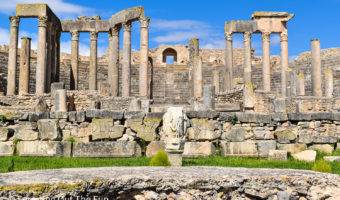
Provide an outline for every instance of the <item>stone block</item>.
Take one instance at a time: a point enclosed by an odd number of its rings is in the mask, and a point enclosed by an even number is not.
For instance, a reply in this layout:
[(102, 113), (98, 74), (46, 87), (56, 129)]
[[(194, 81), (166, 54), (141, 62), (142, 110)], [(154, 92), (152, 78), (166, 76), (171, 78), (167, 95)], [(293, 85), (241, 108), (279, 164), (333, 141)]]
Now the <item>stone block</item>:
[(35, 122), (23, 121), (19, 121), (18, 127), (16, 132), (15, 133), (15, 138), (21, 140), (27, 141), (38, 140), (39, 138), (39, 134), (37, 130), (37, 123)]
[(126, 111), (124, 114), (124, 118), (127, 119), (133, 119), (140, 118), (144, 118), (145, 114), (143, 111)]
[(213, 120), (208, 120), (207, 118), (199, 119), (195, 118), (190, 120), (192, 128), (188, 128), (188, 134), (189, 140), (213, 140), (218, 138), (221, 136), (221, 132), (219, 131), (218, 130), (218, 125), (217, 121)]
[(56, 93), (56, 90), (63, 89), (65, 89), (65, 85), (64, 82), (55, 82), (51, 84), (51, 97), (54, 98)]
[(336, 150), (340, 150), (340, 143), (337, 143), (336, 148)]
[(313, 140), (314, 136), (306, 131), (303, 130), (299, 133), (298, 138), (298, 142), (301, 143), (309, 144), (313, 142)]
[(147, 113), (145, 117), (146, 118), (158, 119), (162, 119), (162, 118), (165, 113), (163, 112), (149, 112), (151, 113)]
[(256, 142), (252, 141), (240, 142), (228, 142), (222, 141), (221, 144), (221, 152), (222, 156), (238, 156), (253, 157), (257, 157), (258, 155), (257, 146)]
[(156, 155), (158, 151), (163, 150), (165, 150), (165, 143), (162, 141), (151, 141), (149, 145), (147, 146), (146, 151), (146, 156), (148, 157), (152, 157)]
[(251, 123), (263, 123), (267, 124), (271, 123), (271, 115), (255, 113), (237, 113), (238, 121), (242, 122)]
[(110, 94), (110, 84), (107, 82), (98, 82), (98, 88), (100, 95), (105, 96), (109, 96)]
[(113, 121), (113, 119), (98, 119), (94, 118), (93, 120), (92, 118), (92, 140), (109, 139), (114, 139), (122, 137), (124, 130), (124, 126), (120, 125), (118, 125), (114, 126)]
[(68, 120), (72, 122), (84, 122), (86, 118), (85, 115), (86, 117), (85, 111), (72, 111), (68, 113)]
[(38, 98), (35, 103), (32, 110), (34, 112), (48, 112), (48, 107), (46, 103), (46, 100), (42, 98)]
[(62, 138), (61, 132), (59, 127), (59, 123), (58, 120), (52, 119), (42, 119), (38, 121), (38, 128), (41, 140), (61, 140)]
[(225, 137), (228, 141), (235, 142), (239, 142), (244, 141), (247, 134), (245, 128), (241, 127), (232, 127), (229, 131), (225, 133)]
[(274, 138), (274, 132), (268, 130), (264, 130), (258, 129), (255, 128), (254, 133), (255, 139), (258, 140), (273, 140)]
[(53, 157), (70, 157), (71, 155), (72, 147), (72, 143), (63, 141), (64, 142), (58, 141), (20, 141), (17, 145), (17, 150), (19, 155), (22, 156), (32, 156)]
[(94, 118), (101, 118), (101, 110), (96, 109), (92, 109), (90, 110), (86, 110), (86, 119), (89, 119), (90, 120)]
[(0, 142), (0, 157), (5, 156), (12, 156), (14, 153), (15, 146), (13, 142), (14, 141), (8, 141), (6, 142)]
[(277, 129), (274, 134), (277, 139), (278, 143), (285, 144), (287, 144), (295, 141), (296, 137), (296, 135), (293, 131), (292, 129), (288, 128), (277, 128)]
[(157, 137), (156, 130), (148, 126), (142, 125), (138, 126), (137, 126), (133, 128), (136, 132), (137, 132), (136, 137), (140, 138), (145, 141), (151, 141), (156, 140), (158, 136)]
[(117, 142), (98, 142), (82, 143), (78, 143), (74, 144), (73, 153), (73, 157), (136, 157), (141, 156), (141, 149), (139, 145), (134, 141), (122, 142), (124, 141), (121, 141)]
[(68, 117), (68, 112), (58, 111), (54, 112), (50, 112), (50, 119), (67, 119)]
[(215, 155), (216, 153), (216, 149), (212, 142), (186, 142), (184, 146), (184, 148), (183, 157), (188, 158), (206, 157), (208, 156)]
[(307, 149), (307, 145), (305, 144), (277, 144), (277, 148), (280, 150), (285, 150), (290, 153), (293, 154), (303, 151)]
[(7, 140), (9, 135), (9, 131), (7, 127), (0, 127), (0, 141), (6, 141)]
[(137, 130), (143, 123), (143, 119), (141, 118), (136, 118), (134, 119), (126, 119), (125, 123), (125, 127), (130, 128), (135, 132), (137, 132)]
[(173, 166), (177, 167), (182, 166), (182, 160), (183, 154), (182, 156), (183, 151), (182, 151), (170, 150), (172, 151), (167, 151), (168, 157), (169, 163), (170, 161), (171, 166)]
[(334, 121), (340, 121), (340, 112), (333, 112), (332, 115)]
[[(26, 120), (27, 118), (27, 116), (26, 113), (16, 110), (9, 110), (7, 111), (0, 111), (0, 115), (4, 116), (6, 119), (6, 120), (10, 121), (17, 120)], [(26, 116), (26, 119), (23, 118), (25, 118)]]
[(219, 115), (219, 119), (220, 121), (229, 122), (233, 119), (235, 115), (237, 116), (235, 112), (220, 112)]
[(320, 144), (334, 144), (338, 142), (338, 138), (335, 136), (329, 136), (319, 135), (315, 135), (313, 138), (313, 143)]
[(315, 144), (311, 146), (310, 145), (309, 149), (317, 150), (328, 154), (332, 154), (332, 153), (334, 149), (331, 145), (327, 144)]
[(311, 113), (288, 113), (288, 120), (293, 121), (310, 121), (312, 116)]
[(284, 161), (288, 159), (288, 152), (285, 150), (269, 150), (268, 157), (269, 160), (280, 160)]
[(288, 120), (288, 116), (287, 113), (272, 113), (271, 116), (272, 120), (278, 122), (283, 122)]
[(105, 110), (101, 110), (100, 113), (101, 111), (100, 118), (106, 119), (104, 118), (113, 118), (115, 120), (119, 120), (123, 119), (124, 113), (123, 111), (106, 110)]
[(36, 122), (41, 119), (49, 119), (49, 112), (33, 112), (29, 113), (29, 121), (34, 122)]
[(274, 140), (266, 140), (262, 141), (257, 141), (257, 145), (258, 149), (259, 157), (268, 157), (269, 151), (271, 150), (275, 150), (276, 148), (276, 141)]
[(151, 118), (145, 117), (143, 121), (143, 123), (144, 125), (149, 127), (153, 129), (157, 129), (160, 125), (162, 120), (162, 118)]
[(340, 162), (340, 156), (324, 156), (323, 158), (325, 161), (334, 162)]
[(314, 162), (316, 158), (316, 153), (317, 155), (316, 151), (312, 150), (307, 150), (294, 154), (292, 154), (292, 157), (297, 160), (310, 162)]
[(279, 99), (274, 99), (273, 103), (274, 105), (274, 111), (277, 113), (285, 113), (286, 111), (286, 103), (284, 98), (281, 99), (277, 98)]
[(186, 114), (189, 119), (196, 118), (202, 118), (215, 119), (219, 117), (219, 113), (215, 111), (209, 110), (205, 111), (187, 111)]
[(311, 119), (314, 120), (333, 120), (333, 113), (329, 112), (314, 112), (316, 113), (311, 113)]

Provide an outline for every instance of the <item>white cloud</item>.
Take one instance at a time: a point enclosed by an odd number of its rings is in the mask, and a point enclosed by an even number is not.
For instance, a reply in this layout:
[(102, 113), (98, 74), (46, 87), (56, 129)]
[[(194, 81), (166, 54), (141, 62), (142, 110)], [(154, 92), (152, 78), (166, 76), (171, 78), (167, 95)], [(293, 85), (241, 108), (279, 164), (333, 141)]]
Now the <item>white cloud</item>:
[(272, 46), (276, 46), (280, 44), (280, 36), (277, 34), (273, 35), (272, 35), (270, 39), (270, 43)]
[(152, 19), (150, 22), (150, 29), (161, 29), (180, 30), (187, 30), (201, 28), (205, 28), (210, 27), (205, 23), (200, 21), (192, 20), (168, 20), (156, 19)]
[[(90, 45), (87, 44), (82, 42), (79, 42), (79, 54), (83, 56), (89, 56), (90, 54)], [(70, 54), (71, 52), (71, 41), (62, 41), (60, 44), (60, 48), (61, 52)], [(99, 57), (105, 54), (107, 50), (107, 47), (102, 46), (98, 46), (97, 52)]]
[(92, 9), (78, 5), (64, 2), (64, 0), (2, 0), (0, 10), (1, 13), (8, 14), (14, 14), (15, 10), (17, 4), (24, 3), (44, 3), (48, 4), (51, 9), (59, 16), (67, 16), (80, 15), (84, 15), (84, 14), (92, 11)]
[(2, 44), (4, 44), (8, 45), (10, 36), (9, 31), (6, 29), (0, 28), (0, 44), (4, 45)]
[(191, 38), (195, 38), (196, 37), (198, 38), (207, 36), (207, 32), (203, 31), (199, 32), (195, 31), (191, 31), (185, 32), (186, 31), (183, 31), (179, 32), (169, 32), (165, 35), (161, 36), (158, 36), (152, 39), (158, 43), (164, 43), (183, 42), (187, 41)]

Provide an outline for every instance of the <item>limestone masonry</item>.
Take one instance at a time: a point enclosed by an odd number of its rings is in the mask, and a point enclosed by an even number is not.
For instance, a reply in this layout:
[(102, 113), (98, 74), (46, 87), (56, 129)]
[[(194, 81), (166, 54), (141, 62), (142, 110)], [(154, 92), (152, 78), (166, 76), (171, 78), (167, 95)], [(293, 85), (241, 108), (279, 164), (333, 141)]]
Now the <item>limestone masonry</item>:
[[(288, 44), (288, 23), (295, 15), (284, 12), (255, 12), (249, 21), (229, 21), (224, 24), (226, 49), (199, 49), (199, 38), (193, 38), (188, 41), (188, 45), (161, 45), (154, 49), (149, 49), (149, 23), (151, 19), (145, 16), (143, 7), (130, 8), (114, 14), (110, 19), (104, 20), (98, 15), (91, 17), (79, 16), (77, 20), (60, 20), (46, 4), (17, 4), (16, 16), (10, 16), (11, 28), (9, 46), (0, 46), (0, 156), (9, 156), (15, 153), (22, 156), (113, 157), (137, 157), (143, 155), (152, 156), (160, 149), (166, 150), (173, 165), (180, 165), (183, 157), (199, 157), (220, 154), (224, 156), (250, 156), (286, 160), (287, 156), (311, 149), (332, 151), (340, 148), (340, 84), (339, 80), (340, 48), (320, 50), (320, 41), (314, 38), (311, 42), (311, 52), (301, 53), (294, 62), (289, 63)], [(22, 47), (18, 50), (18, 34), (20, 19), (27, 17), (37, 18), (39, 22), (37, 51), (31, 50), (31, 38), (22, 38)], [(79, 32), (90, 32), (91, 49), (89, 57), (79, 55)], [(140, 51), (131, 51), (131, 26), (134, 21), (140, 21)], [(97, 57), (97, 37), (99, 32), (107, 33), (109, 38), (109, 48), (105, 56)], [(270, 56), (270, 34), (280, 34), (281, 42), (281, 56)], [(60, 36), (62, 32), (69, 32), (72, 40), (71, 55), (60, 52)], [(262, 57), (254, 56), (254, 51), (251, 46), (251, 38), (253, 34), (262, 34)], [(233, 34), (244, 34), (244, 48), (232, 49)], [(123, 49), (119, 49), (119, 38), (122, 31)], [(173, 57), (173, 65), (166, 62), (169, 56)]]

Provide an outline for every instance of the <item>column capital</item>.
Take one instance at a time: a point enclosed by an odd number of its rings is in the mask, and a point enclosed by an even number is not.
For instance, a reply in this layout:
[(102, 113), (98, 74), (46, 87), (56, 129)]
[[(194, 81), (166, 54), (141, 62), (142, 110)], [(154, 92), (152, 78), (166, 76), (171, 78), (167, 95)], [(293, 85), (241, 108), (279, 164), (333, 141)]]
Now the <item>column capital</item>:
[(232, 32), (225, 32), (225, 39), (229, 41), (232, 41)]
[(98, 32), (96, 31), (91, 31), (90, 34), (90, 40), (97, 40), (98, 34)]
[(11, 27), (18, 27), (19, 26), (20, 18), (21, 17), (13, 16), (9, 16), (9, 20), (11, 21)]
[(73, 40), (77, 40), (78, 42), (79, 38), (79, 31), (75, 30), (71, 31), (70, 32), (72, 39)]
[(38, 19), (38, 26), (41, 27), (47, 27), (48, 17), (46, 16), (39, 16)]
[(265, 41), (269, 42), (270, 38), (270, 34), (272, 33), (268, 32), (262, 32), (262, 40)]
[(113, 27), (111, 27), (111, 34), (109, 35), (115, 36), (119, 36), (119, 32), (120, 32), (122, 26), (119, 24), (118, 24)]
[(142, 17), (139, 19), (141, 26), (141, 28), (148, 28), (149, 27), (150, 17)]
[(132, 25), (131, 21), (127, 21), (122, 24), (123, 26), (124, 32), (131, 32), (131, 29)]
[(247, 42), (251, 40), (252, 33), (250, 32), (244, 32), (243, 36), (244, 38), (244, 42)]
[(288, 39), (288, 33), (286, 32), (282, 32), (281, 34), (280, 32), (280, 37), (281, 43), (283, 41), (287, 41)]

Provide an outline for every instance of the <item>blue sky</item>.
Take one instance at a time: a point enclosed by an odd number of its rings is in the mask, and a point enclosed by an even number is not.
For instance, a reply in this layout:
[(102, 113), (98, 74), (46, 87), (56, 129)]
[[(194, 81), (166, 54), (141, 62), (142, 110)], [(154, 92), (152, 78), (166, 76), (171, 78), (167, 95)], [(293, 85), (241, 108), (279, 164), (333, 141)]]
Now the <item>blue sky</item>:
[[(320, 39), (322, 49), (340, 46), (340, 0), (288, 0), (284, 1), (270, 0), (244, 0), (240, 1), (214, 0), (95, 0), (0, 0), (0, 44), (8, 44), (10, 22), (7, 15), (14, 15), (15, 7), (16, 3), (47, 3), (57, 15), (61, 19), (75, 19), (80, 15), (92, 16), (98, 14), (104, 19), (108, 19), (115, 13), (127, 8), (142, 5), (145, 9), (145, 15), (151, 17), (150, 28), (150, 48), (154, 48), (161, 44), (187, 44), (189, 39), (197, 36), (200, 40), (200, 48), (224, 48), (224, 35), (223, 30), (225, 21), (236, 20), (250, 20), (251, 14), (255, 11), (283, 11), (295, 14), (295, 17), (288, 23), (289, 45), (289, 53), (292, 59), (299, 54), (310, 49), (310, 40), (314, 38)], [(20, 25), (19, 37), (26, 36), (32, 37), (32, 47), (36, 48), (38, 24), (36, 19), (22, 19)], [(82, 33), (80, 36), (80, 53), (83, 55), (89, 55), (89, 33)], [(139, 50), (139, 22), (134, 22), (132, 32), (132, 49)], [(108, 45), (108, 36), (104, 33), (99, 34), (98, 51), (99, 55), (105, 54)], [(280, 43), (278, 35), (271, 35), (271, 55), (280, 55)], [(63, 33), (61, 39), (63, 52), (70, 52), (71, 38), (69, 33)], [(252, 45), (255, 50), (255, 55), (261, 55), (261, 36), (258, 34), (252, 36)], [(243, 47), (242, 35), (234, 35), (234, 47)]]

